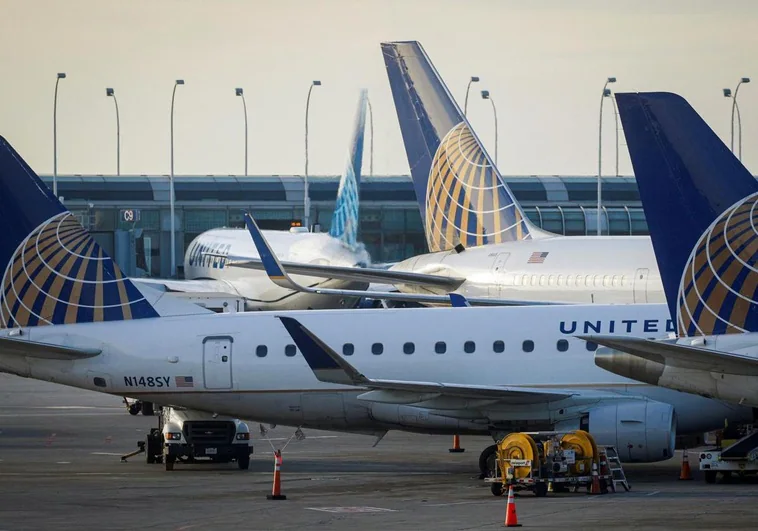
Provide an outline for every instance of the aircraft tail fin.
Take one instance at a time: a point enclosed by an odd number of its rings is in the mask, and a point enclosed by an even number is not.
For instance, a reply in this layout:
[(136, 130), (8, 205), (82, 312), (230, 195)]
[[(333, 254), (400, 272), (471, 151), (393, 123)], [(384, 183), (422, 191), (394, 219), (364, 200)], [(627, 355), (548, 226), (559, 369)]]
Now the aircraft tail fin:
[(382, 50), (416, 194), (425, 228), (428, 246), (432, 252), (452, 249), (459, 243), (467, 247), (532, 238), (538, 232), (527, 219), (512, 193), (440, 77), (420, 43), (414, 41), (382, 43)]
[(755, 208), (758, 197), (758, 184), (755, 179), (690, 105), (679, 94), (657, 93), (616, 93), (620, 115), (670, 310), (682, 336), (758, 331), (758, 212)]
[(340, 240), (351, 248), (356, 248), (358, 241), (359, 217), (359, 191), (364, 143), (366, 112), (368, 97), (367, 90), (362, 88), (355, 117), (350, 147), (348, 151), (345, 168), (340, 181), (335, 208), (331, 223), (329, 234), (333, 237)]
[(125, 320), (158, 316), (156, 310), (69, 211), (60, 202), (14, 149), (6, 139), (0, 137), (0, 226), (2, 230), (0, 241), (0, 328), (26, 327), (56, 324)]

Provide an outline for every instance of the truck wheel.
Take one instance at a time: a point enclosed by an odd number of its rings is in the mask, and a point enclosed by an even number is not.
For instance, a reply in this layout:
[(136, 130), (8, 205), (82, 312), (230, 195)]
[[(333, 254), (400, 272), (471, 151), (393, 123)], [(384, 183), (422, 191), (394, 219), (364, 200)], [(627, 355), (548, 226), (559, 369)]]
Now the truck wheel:
[(543, 483), (537, 483), (534, 488), (534, 492), (536, 497), (542, 497), (546, 496), (548, 491), (548, 487), (547, 483), (541, 482)]
[(491, 477), (496, 477), (494, 473), (495, 471), (495, 463), (497, 451), (497, 445), (493, 444), (484, 449), (480, 454), (479, 461), (480, 479), (483, 479), (492, 475)]
[(502, 484), (503, 483), (498, 482), (496, 483), (492, 483), (490, 487), (491, 491), (494, 496), (502, 496), (504, 492), (504, 488)]
[(176, 458), (175, 456), (167, 455), (165, 455), (164, 458), (165, 470), (168, 471), (173, 471)]
[(155, 455), (148, 450), (146, 450), (146, 460), (147, 464), (155, 464), (156, 460)]
[(143, 415), (148, 416), (153, 416), (154, 414), (154, 406), (152, 402), (142, 402), (142, 405), (141, 410)]
[(244, 455), (240, 455), (237, 459), (237, 463), (240, 470), (248, 470), (250, 462), (250, 457), (249, 453)]
[(705, 482), (709, 484), (716, 484), (717, 472), (712, 470), (706, 470), (704, 475), (705, 477)]

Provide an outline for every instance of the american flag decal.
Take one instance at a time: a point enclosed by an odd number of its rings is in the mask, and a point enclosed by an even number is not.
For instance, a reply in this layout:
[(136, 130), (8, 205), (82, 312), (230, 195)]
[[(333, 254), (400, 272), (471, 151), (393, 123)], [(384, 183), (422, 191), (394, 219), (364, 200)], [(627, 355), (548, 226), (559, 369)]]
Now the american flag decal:
[(194, 382), (192, 376), (175, 376), (176, 387), (194, 387)]
[(550, 252), (533, 252), (530, 256), (527, 262), (529, 264), (540, 264), (544, 262), (549, 253)]

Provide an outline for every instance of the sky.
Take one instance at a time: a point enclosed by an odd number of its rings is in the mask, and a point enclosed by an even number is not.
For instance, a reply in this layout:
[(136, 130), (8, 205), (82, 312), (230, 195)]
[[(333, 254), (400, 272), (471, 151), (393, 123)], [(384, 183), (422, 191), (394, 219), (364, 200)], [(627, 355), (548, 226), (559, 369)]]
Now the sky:
[[(597, 173), (600, 94), (607, 76), (617, 76), (617, 91), (667, 90), (683, 94), (728, 145), (732, 102), (722, 97), (722, 87), (734, 87), (742, 76), (756, 79), (740, 89), (744, 164), (758, 174), (758, 3), (753, 0), (637, 0), (633, 2), (582, 0), (309, 0), (3, 0), (0, 19), (0, 64), (2, 68), (0, 131), (38, 173), (53, 173), (53, 97), (57, 71), (66, 73), (58, 92), (58, 174), (114, 174), (116, 170), (116, 126), (114, 102), (104, 94), (107, 86), (115, 89), (121, 114), (121, 174), (168, 174), (170, 170), (170, 106), (175, 78), (187, 82), (177, 89), (175, 111), (175, 174), (226, 175), (244, 173), (244, 114), (234, 88), (244, 87), (249, 119), (249, 174), (303, 174), (305, 100), (312, 79), (321, 80), (310, 101), (309, 174), (339, 174), (342, 169), (359, 88), (368, 88), (374, 115), (374, 174), (407, 174), (409, 169), (378, 43), (393, 40), (419, 40), (461, 106), (470, 75), (481, 77), (469, 96), (469, 120), (494, 157), (494, 123), (491, 106), (479, 96), (479, 90), (489, 89), (498, 109), (498, 167), (506, 175), (592, 175)], [(604, 107), (603, 174), (615, 174), (614, 119), (610, 104)], [(619, 173), (630, 176), (631, 166), (621, 134)], [(368, 149), (363, 174), (368, 174)]]

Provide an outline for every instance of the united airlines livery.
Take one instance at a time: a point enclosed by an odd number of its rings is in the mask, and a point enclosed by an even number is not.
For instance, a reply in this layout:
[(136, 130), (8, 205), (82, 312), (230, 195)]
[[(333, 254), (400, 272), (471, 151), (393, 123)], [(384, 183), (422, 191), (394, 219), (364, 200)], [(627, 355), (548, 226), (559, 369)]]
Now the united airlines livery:
[(756, 204), (758, 185), (755, 179), (683, 98), (671, 93), (616, 94), (618, 106), (663, 281), (671, 317), (681, 340), (662, 342), (591, 336), (592, 340), (618, 350), (601, 350), (596, 356), (596, 364), (614, 372), (653, 384), (758, 406), (758, 286), (758, 240)]

